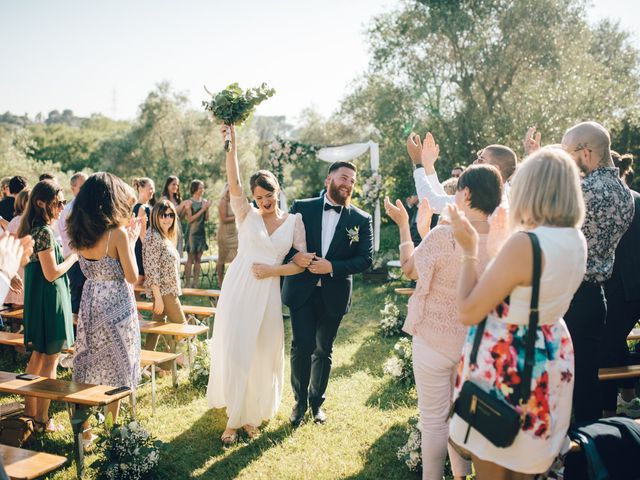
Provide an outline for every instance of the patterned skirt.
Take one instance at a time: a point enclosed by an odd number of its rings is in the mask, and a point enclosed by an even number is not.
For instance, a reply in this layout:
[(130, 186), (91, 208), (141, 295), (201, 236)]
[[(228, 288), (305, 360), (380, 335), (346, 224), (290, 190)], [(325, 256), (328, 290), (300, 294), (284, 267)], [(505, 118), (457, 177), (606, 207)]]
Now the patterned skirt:
[(513, 444), (506, 448), (498, 448), (472, 428), (465, 444), (468, 424), (455, 414), (450, 422), (450, 436), (454, 442), (484, 460), (490, 461), (512, 470), (525, 473), (541, 473), (547, 470), (559, 452), (566, 439), (566, 435), (570, 422), (574, 376), (574, 354), (572, 342), (565, 322), (561, 319), (555, 323), (538, 327), (535, 345), (535, 361), (531, 382), (531, 394), (527, 401), (523, 403), (521, 378), (523, 374), (527, 326), (507, 324), (490, 315), (478, 350), (477, 365), (469, 366), (469, 358), (477, 326), (470, 327), (466, 340), (455, 386), (454, 399), (456, 399), (465, 380), (473, 379), (490, 386), (496, 396), (503, 399), (525, 415), (523, 424)]

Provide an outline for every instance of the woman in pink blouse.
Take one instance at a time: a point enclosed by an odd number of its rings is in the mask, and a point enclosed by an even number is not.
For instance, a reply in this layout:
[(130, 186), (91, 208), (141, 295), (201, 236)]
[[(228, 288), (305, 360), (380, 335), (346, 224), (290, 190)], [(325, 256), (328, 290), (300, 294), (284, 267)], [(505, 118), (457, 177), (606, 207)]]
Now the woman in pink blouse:
[[(395, 207), (386, 197), (385, 204), (386, 212), (398, 226), (400, 231), (400, 257), (403, 271), (409, 278), (417, 279), (416, 289), (409, 301), (407, 317), (403, 329), (413, 337), (413, 365), (417, 391), (422, 435), (423, 479), (441, 479), (447, 452), (448, 418), (456, 372), (467, 330), (458, 320), (456, 289), (463, 253), (456, 244), (451, 226), (443, 222), (427, 234), (416, 248), (411, 240), (408, 215), (401, 202), (397, 200)], [(455, 197), (455, 203), (468, 219), (479, 235), (478, 269), (480, 274), (488, 262), (487, 241), (489, 230), (488, 218), (500, 204), (502, 192), (502, 183), (498, 169), (489, 165), (472, 165), (459, 177)], [(454, 450), (449, 447), (449, 454), (454, 477), (461, 478), (471, 474), (471, 463), (465, 460)], [(503, 211), (500, 215), (500, 221), (504, 221)], [(422, 220), (428, 225), (431, 218)]]
[[(180, 256), (176, 248), (177, 228), (177, 212), (172, 202), (166, 199), (162, 199), (156, 203), (151, 212), (150, 219), (150, 227), (142, 244), (142, 250), (145, 273), (144, 287), (153, 298), (153, 321), (162, 321), (166, 319), (174, 323), (187, 323), (179, 298), (181, 293), (179, 269), (180, 263)], [(148, 333), (144, 348), (148, 350), (155, 350), (158, 340), (158, 335)], [(175, 351), (174, 337), (169, 337), (169, 345), (171, 352)], [(165, 369), (170, 368), (170, 365), (162, 364), (161, 368)]]

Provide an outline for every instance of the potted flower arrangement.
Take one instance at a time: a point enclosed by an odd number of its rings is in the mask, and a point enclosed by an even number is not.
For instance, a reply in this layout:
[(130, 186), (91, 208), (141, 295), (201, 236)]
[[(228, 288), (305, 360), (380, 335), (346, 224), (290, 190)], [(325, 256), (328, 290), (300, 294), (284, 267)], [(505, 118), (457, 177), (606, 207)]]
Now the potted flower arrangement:
[(383, 337), (391, 337), (399, 335), (401, 333), (404, 320), (404, 315), (402, 315), (398, 306), (391, 296), (386, 296), (384, 307), (380, 312), (381, 316), (379, 324), (380, 330)]
[(375, 255), (371, 268), (363, 273), (363, 280), (371, 282), (385, 282), (389, 280), (389, 271), (387, 266), (387, 262), (394, 259), (394, 255), (393, 252), (386, 252), (383, 254), (379, 253)]
[(397, 458), (405, 464), (411, 472), (418, 472), (422, 469), (421, 446), (421, 438), (422, 434), (420, 430), (418, 417), (410, 417), (406, 431), (408, 436), (406, 443), (397, 450)]
[(408, 387), (414, 384), (412, 357), (412, 344), (409, 338), (403, 337), (394, 345), (394, 356), (390, 357), (385, 363), (382, 370)]

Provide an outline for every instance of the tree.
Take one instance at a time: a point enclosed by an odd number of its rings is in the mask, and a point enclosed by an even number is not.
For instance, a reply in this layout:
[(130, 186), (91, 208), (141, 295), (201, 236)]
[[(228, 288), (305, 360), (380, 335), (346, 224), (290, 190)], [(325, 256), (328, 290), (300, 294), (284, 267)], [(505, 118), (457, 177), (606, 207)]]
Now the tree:
[(638, 103), (638, 52), (630, 46), (628, 34), (619, 30), (619, 25), (606, 21), (593, 28), (587, 23), (585, 2), (577, 0), (531, 0), (527, 2), (514, 2), (506, 0), (464, 1), (423, 0), (405, 2), (395, 11), (378, 16), (369, 29), (371, 52), (370, 69), (343, 103), (342, 113), (362, 125), (371, 125), (380, 132), (384, 173), (398, 175), (397, 195), (410, 193), (410, 167), (404, 152), (404, 137), (413, 129), (422, 134), (428, 129), (433, 132), (441, 147), (441, 173), (456, 163), (468, 164), (473, 160), (475, 151), (490, 143), (503, 143), (521, 152), (521, 139), (528, 126), (537, 125), (548, 143), (559, 142), (563, 131), (577, 121), (588, 118), (613, 125)]

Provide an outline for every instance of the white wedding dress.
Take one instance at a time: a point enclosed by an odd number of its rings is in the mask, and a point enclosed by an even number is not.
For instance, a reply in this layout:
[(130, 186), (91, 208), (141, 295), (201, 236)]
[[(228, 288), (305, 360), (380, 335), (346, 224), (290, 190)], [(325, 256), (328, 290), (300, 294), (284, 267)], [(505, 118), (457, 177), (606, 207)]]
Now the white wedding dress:
[(275, 415), (281, 402), (284, 372), (284, 337), (280, 285), (280, 276), (257, 280), (252, 273), (252, 264), (257, 263), (280, 265), (292, 246), (299, 251), (307, 251), (304, 225), (300, 214), (290, 214), (270, 237), (261, 215), (244, 197), (231, 197), (231, 206), (238, 224), (238, 251), (225, 276), (217, 308), (210, 348), (211, 367), (207, 393), (208, 405), (213, 408), (226, 408), (228, 417), (227, 428), (239, 428), (246, 425), (258, 426)]

